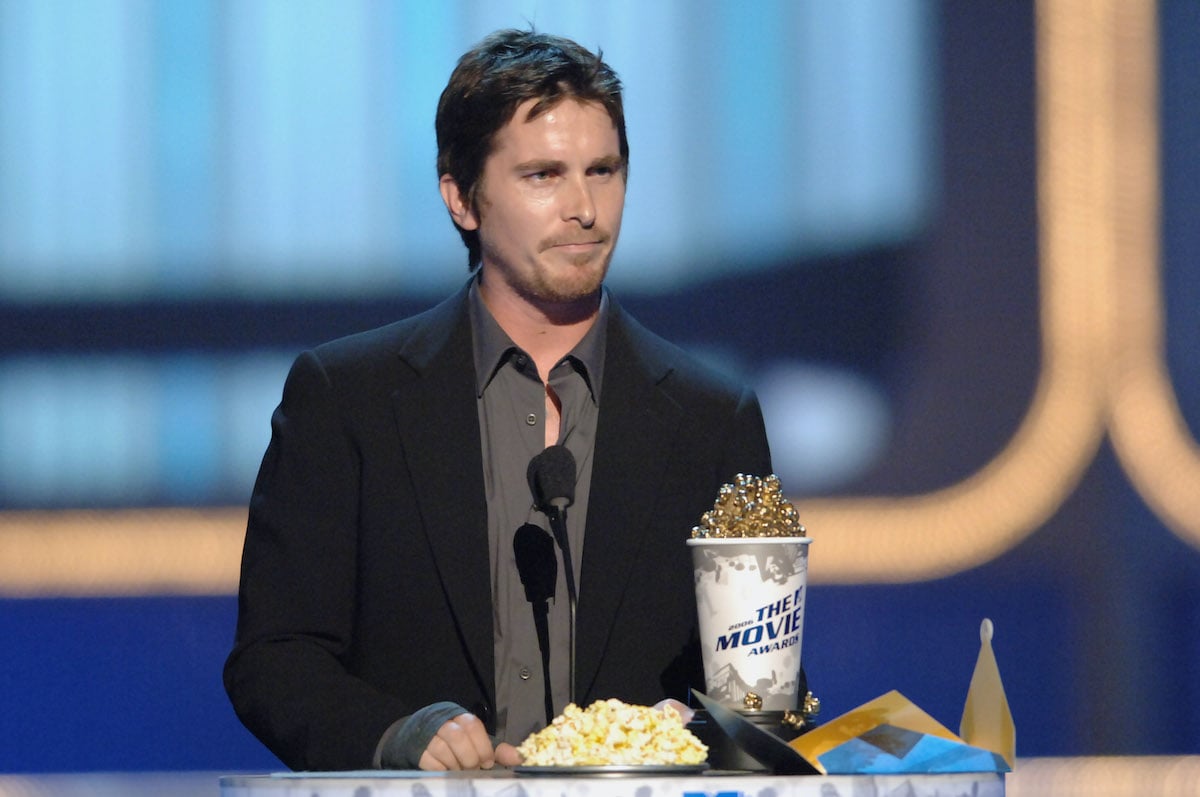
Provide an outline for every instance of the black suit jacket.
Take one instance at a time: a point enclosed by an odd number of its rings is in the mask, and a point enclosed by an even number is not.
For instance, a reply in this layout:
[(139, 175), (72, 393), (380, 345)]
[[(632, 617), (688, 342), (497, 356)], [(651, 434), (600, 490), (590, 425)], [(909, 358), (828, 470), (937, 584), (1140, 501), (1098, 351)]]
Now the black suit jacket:
[[(397, 719), (438, 700), (455, 701), (488, 721), (494, 710), (494, 660), (486, 513), (471, 336), (465, 289), (422, 315), (320, 346), (296, 359), (272, 420), (272, 436), (254, 489), (243, 556), (236, 644), (225, 666), (225, 685), (240, 719), (287, 765), (295, 769), (366, 769), (383, 732)], [(741, 472), (765, 475), (771, 467), (761, 413), (754, 394), (718, 376), (666, 341), (646, 331), (611, 300), (603, 381), (577, 607), (576, 702), (612, 697), (647, 705), (668, 696), (686, 700), (688, 686), (704, 687), (698, 652), (692, 570), (685, 540), (722, 485)]]

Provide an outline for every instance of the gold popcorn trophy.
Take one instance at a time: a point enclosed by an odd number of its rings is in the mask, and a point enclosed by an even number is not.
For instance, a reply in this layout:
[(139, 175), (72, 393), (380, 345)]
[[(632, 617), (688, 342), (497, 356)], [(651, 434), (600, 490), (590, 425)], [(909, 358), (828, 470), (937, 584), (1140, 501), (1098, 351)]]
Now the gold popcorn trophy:
[[(778, 476), (737, 475), (734, 483), (722, 486), (712, 510), (704, 513), (686, 543), (692, 550), (700, 637), (708, 698), (734, 710), (761, 728), (787, 740), (812, 726), (820, 704), (807, 689), (801, 666), (802, 634), (806, 594), (809, 539), (793, 505), (784, 497)], [(710, 748), (710, 762), (723, 769), (761, 769), (757, 762), (708, 732), (708, 727), (696, 729)], [(702, 712), (697, 715), (697, 726), (707, 724)]]

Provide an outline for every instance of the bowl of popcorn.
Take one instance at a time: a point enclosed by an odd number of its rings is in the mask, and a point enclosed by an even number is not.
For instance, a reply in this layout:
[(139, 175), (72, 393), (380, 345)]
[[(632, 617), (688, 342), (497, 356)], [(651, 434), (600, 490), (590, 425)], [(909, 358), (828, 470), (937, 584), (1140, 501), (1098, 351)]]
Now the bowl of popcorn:
[(706, 768), (707, 747), (688, 729), (678, 711), (668, 704), (660, 708), (630, 704), (615, 699), (597, 700), (584, 709), (572, 703), (545, 728), (530, 735), (517, 748), (524, 762), (514, 770), (519, 774), (638, 774), (698, 772)]

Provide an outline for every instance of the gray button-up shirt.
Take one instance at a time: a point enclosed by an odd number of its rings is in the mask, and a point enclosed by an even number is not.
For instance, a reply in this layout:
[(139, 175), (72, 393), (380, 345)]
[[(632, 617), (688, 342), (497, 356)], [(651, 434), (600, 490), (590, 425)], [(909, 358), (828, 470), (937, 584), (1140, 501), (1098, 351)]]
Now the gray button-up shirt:
[[(514, 533), (527, 522), (549, 530), (548, 518), (534, 507), (527, 479), (528, 462), (545, 448), (545, 389), (532, 358), (516, 346), (491, 315), (481, 299), (477, 283), (471, 286), (470, 305), (486, 497), (495, 637), (497, 738), (515, 744), (545, 726), (544, 675), (533, 610), (520, 579), (513, 551)], [(576, 347), (550, 370), (549, 384), (561, 401), (559, 442), (575, 457), (577, 472), (574, 502), (567, 511), (567, 532), (577, 585), (582, 556), (604, 357), (608, 296), (603, 294), (597, 320)], [(549, 611), (550, 681), (555, 713), (560, 713), (570, 698), (570, 610), (561, 550), (556, 547), (558, 580)]]

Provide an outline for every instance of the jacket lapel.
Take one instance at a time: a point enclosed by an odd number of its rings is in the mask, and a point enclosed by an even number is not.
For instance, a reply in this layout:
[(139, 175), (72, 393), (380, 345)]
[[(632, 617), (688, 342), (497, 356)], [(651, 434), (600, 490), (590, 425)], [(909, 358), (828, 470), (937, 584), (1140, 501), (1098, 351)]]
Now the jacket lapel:
[(494, 655), (485, 495), (470, 326), (466, 306), (465, 289), (426, 314), (415, 334), (410, 336), (399, 356), (409, 372), (394, 396), (393, 405), (407, 474), (415, 492), (420, 523), (427, 536), (432, 558), (477, 678), (488, 696), (489, 703), (494, 705)]
[(639, 328), (613, 302), (607, 344), (581, 573), (577, 626), (577, 694), (585, 695), (597, 672), (631, 570), (626, 563), (636, 560), (654, 511), (654, 500), (666, 475), (667, 458), (663, 456), (681, 420), (681, 408), (656, 386), (670, 371), (669, 363), (646, 343)]

